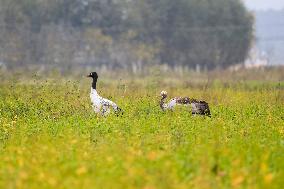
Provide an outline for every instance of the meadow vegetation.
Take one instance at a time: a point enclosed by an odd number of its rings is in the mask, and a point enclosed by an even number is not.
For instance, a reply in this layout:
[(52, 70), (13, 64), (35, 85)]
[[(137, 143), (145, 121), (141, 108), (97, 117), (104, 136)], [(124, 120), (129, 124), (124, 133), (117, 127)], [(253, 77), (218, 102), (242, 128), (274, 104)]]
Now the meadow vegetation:
[[(283, 80), (234, 80), (222, 79), (225, 74), (218, 78), (207, 79), (190, 74), (179, 75), (166, 75), (153, 73), (152, 76), (135, 78), (130, 75), (100, 75), (98, 90), (101, 95), (115, 101), (124, 111), (124, 116), (97, 117), (91, 109), (89, 97), (90, 80), (82, 77), (73, 78), (41, 75), (37, 76), (25, 76), (16, 73), (0, 77), (0, 188), (123, 188), (242, 188), (282, 188), (284, 184), (284, 85)], [(162, 112), (158, 106), (160, 90), (167, 90), (170, 96), (188, 96), (209, 101), (212, 114), (212, 118), (191, 115), (186, 109), (180, 108), (173, 112)]]

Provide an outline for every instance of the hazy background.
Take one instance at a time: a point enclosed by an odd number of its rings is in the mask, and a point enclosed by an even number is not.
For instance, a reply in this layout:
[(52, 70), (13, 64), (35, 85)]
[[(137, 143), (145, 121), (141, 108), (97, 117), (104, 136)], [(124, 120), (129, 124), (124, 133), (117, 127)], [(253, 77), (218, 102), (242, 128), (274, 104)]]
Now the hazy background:
[(250, 10), (254, 12), (255, 19), (256, 41), (257, 48), (261, 51), (261, 54), (268, 57), (270, 61), (270, 64), (277, 65), (283, 65), (284, 53), (284, 1), (282, 0), (244, 0), (246, 7)]
[(169, 0), (69, 0), (52, 0), (48, 1), (32, 0), (19, 1), (15, 0), (0, 0), (0, 70), (30, 70), (39, 73), (51, 70), (58, 70), (62, 73), (75, 70), (81, 72), (95, 69), (110, 70), (126, 70), (133, 73), (147, 73), (154, 67), (164, 70), (173, 70), (177, 71), (192, 70), (198, 72), (212, 70), (235, 70), (257, 68), (263, 68), (284, 65), (284, 2), (279, 0), (216, 0), (212, 1), (182, 0), (173, 1)]
[(280, 0), (243, 0), (243, 1), (248, 8), (252, 10), (267, 10), (269, 9), (280, 10), (284, 8), (284, 1)]

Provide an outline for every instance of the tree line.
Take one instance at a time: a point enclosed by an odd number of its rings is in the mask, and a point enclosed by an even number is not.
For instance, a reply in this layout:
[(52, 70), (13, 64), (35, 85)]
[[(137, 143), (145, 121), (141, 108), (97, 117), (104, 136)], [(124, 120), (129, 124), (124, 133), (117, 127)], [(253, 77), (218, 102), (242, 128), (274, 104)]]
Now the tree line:
[(47, 1), (35, 0), (0, 0), (0, 62), (6, 62), (8, 67), (12, 67), (32, 65), (51, 65), (63, 68), (67, 70), (77, 66), (106, 66), (113, 69), (120, 68), (134, 70), (141, 70), (146, 67), (158, 64), (166, 64), (170, 66), (182, 66), (192, 68), (197, 66), (208, 69), (223, 68), (245, 61), (253, 39), (253, 17), (246, 9), (240, 0), (154, 0), (51, 0)]

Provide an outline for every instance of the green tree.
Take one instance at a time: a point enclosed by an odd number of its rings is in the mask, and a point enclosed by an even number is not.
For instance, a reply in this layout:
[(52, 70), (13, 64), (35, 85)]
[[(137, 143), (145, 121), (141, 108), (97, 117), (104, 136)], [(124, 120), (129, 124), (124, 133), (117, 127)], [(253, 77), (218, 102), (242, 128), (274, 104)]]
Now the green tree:
[(248, 53), (253, 36), (253, 17), (245, 8), (241, 1), (237, 0), (174, 0), (158, 0), (154, 1), (148, 0), (138, 0), (133, 2), (133, 9), (132, 15), (129, 20), (139, 33), (137, 40), (143, 40), (149, 43), (161, 43), (161, 50), (159, 55), (163, 63), (167, 63), (171, 65), (184, 65), (193, 67), (196, 65), (201, 65), (212, 69), (218, 67), (227, 67), (234, 64), (239, 63), (244, 61)]
[[(48, 52), (47, 47), (52, 48), (45, 37), (49, 36), (62, 36), (62, 40), (56, 45), (65, 47), (69, 42), (83, 49), (85, 45), (96, 46), (98, 38), (111, 38), (112, 43), (103, 47), (91, 49), (93, 55), (100, 56), (98, 65), (106, 62), (110, 65), (130, 65), (131, 63), (139, 65), (140, 70), (142, 66), (158, 62), (174, 66), (178, 65), (192, 67), (197, 65), (211, 69), (220, 67), (224, 68), (244, 61), (248, 53), (253, 36), (253, 19), (240, 0), (123, 0), (51, 0), (47, 1), (37, 0), (27, 0), (23, 1), (13, 0), (0, 0), (0, 14), (1, 34), (0, 42), (5, 52), (10, 49), (22, 54), (18, 61), (29, 63), (38, 63), (48, 59)], [(72, 41), (72, 38), (80, 36), (87, 31), (94, 31), (101, 32), (101, 35), (96, 35), (96, 39), (88, 37), (88, 42), (81, 39)], [(60, 34), (56, 35), (46, 28), (57, 28)], [(74, 50), (63, 49), (61, 54), (72, 54)], [(120, 55), (115, 56), (115, 52)], [(12, 39), (16, 36), (17, 40)]]

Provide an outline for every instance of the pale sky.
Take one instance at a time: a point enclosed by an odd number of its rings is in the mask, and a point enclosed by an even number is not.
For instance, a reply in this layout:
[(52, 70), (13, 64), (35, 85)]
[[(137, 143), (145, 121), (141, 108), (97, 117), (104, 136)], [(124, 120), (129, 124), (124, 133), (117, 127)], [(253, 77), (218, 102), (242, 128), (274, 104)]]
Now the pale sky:
[(251, 10), (261, 10), (274, 9), (279, 10), (284, 9), (284, 0), (243, 0), (246, 6)]

